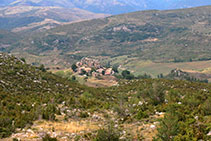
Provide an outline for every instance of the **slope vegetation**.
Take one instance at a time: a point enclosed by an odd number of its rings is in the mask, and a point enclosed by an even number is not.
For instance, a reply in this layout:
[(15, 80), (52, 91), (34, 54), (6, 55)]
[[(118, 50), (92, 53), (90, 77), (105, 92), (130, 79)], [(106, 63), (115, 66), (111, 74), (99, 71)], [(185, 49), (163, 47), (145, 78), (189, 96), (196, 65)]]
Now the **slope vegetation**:
[[(21, 136), (25, 139), (31, 134), (35, 134), (36, 139), (43, 139), (38, 135), (44, 132), (50, 133), (50, 136), (60, 139), (65, 137), (66, 139), (73, 140), (79, 138), (82, 140), (101, 140), (118, 139), (132, 140), (145, 139), (155, 137), (161, 140), (210, 140), (211, 116), (210, 106), (211, 100), (210, 93), (211, 89), (210, 84), (196, 83), (184, 81), (157, 79), (147, 79), (127, 81), (121, 81), (118, 86), (107, 88), (89, 88), (59, 77), (45, 71), (44, 67), (33, 67), (24, 63), (23, 59), (18, 59), (10, 55), (0, 54), (0, 138), (8, 137), (13, 132), (17, 132), (13, 137)], [(46, 121), (36, 121), (30, 130), (33, 121), (37, 119)], [(162, 116), (165, 112), (166, 116)], [(159, 118), (162, 118), (160, 122)]]
[(211, 60), (211, 20), (210, 22), (211, 16), (211, 8), (209, 7), (201, 7), (188, 9), (168, 11), (148, 11), (138, 12), (109, 17), (102, 19), (98, 19), (62, 26), (39, 34), (35, 34), (30, 37), (23, 40), (13, 46), (14, 47), (9, 49), (14, 52), (19, 52), (24, 48), (25, 53), (36, 55), (42, 55), (49, 56), (49, 54), (56, 54), (58, 58), (62, 59), (64, 63), (69, 61), (81, 59), (84, 56), (106, 56), (114, 59), (124, 55), (130, 58), (134, 57), (139, 60), (150, 60), (154, 62), (183, 62), (194, 61)]
[[(38, 119), (38, 116), (42, 116), (47, 119), (55, 117), (47, 113), (49, 111), (56, 111), (55, 107), (53, 103), (57, 103), (60, 98), (60, 101), (63, 95), (69, 96), (73, 95), (82, 90), (77, 84), (73, 83), (58, 77), (52, 74), (45, 72), (44, 68), (36, 68), (26, 64), (21, 60), (9, 55), (4, 54), (0, 54), (0, 94), (1, 100), (0, 109), (0, 138), (5, 137), (9, 135), (13, 132), (15, 128), (23, 128), (26, 124), (30, 124), (33, 120)], [(49, 101), (51, 106), (47, 108), (47, 107), (40, 105), (45, 103), (49, 103)]]

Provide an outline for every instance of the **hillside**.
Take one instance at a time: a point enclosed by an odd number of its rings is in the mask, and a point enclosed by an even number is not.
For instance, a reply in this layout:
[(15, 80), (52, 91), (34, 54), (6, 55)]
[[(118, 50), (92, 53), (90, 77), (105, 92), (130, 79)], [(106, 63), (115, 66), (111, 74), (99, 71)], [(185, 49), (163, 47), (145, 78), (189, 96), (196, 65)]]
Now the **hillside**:
[[(201, 73), (192, 71), (193, 72), (187, 72), (183, 70), (177, 69), (172, 70), (167, 76), (164, 77), (165, 78), (175, 80), (183, 80), (199, 82), (203, 82), (207, 83), (209, 78), (210, 79), (211, 79), (211, 75)], [(160, 76), (162, 77), (164, 76)]]
[(99, 14), (95, 14), (91, 12), (84, 10), (76, 8), (69, 9), (71, 8), (53, 7), (23, 6), (10, 6), (6, 7), (0, 7), (0, 29), (4, 29), (11, 30), (14, 32), (19, 32), (28, 31), (28, 32), (54, 28), (55, 27), (59, 25), (63, 25), (69, 23), (77, 21), (81, 21), (89, 19), (106, 17), (105, 16), (107, 15)]
[(22, 37), (18, 34), (10, 32), (6, 30), (0, 30), (0, 49), (1, 47), (1, 46), (5, 45), (9, 45), (20, 40), (21, 38), (19, 37)]
[[(152, 136), (162, 140), (170, 137), (174, 139), (178, 139), (197, 140), (201, 139), (206, 140), (210, 140), (210, 112), (210, 93), (211, 89), (210, 84), (195, 83), (184, 81), (157, 79), (147, 79), (127, 81), (121, 81), (118, 86), (106, 88), (92, 88), (86, 87), (47, 72), (43, 67), (33, 67), (25, 63), (23, 59), (18, 59), (10, 55), (0, 54), (0, 122), (0, 138), (4, 138), (12, 135), (9, 140), (20, 138), (26, 140), (49, 138), (46, 134), (48, 134), (52, 137), (62, 140), (66, 139), (73, 140), (77, 139), (84, 140), (100, 140), (109, 138), (130, 140), (145, 139), (152, 140)], [(165, 130), (167, 125), (167, 132)], [(168, 136), (161, 136), (164, 134)]]
[[(211, 10), (210, 6), (202, 7), (178, 10), (164, 11), (148, 11), (138, 12), (108, 17), (109, 18), (91, 20), (83, 22), (66, 25), (41, 33), (35, 34), (13, 45), (10, 51), (21, 56), (20, 52), (24, 47), (25, 57), (30, 56), (30, 62), (43, 60), (41, 61), (48, 66), (55, 65), (59, 65), (68, 67), (68, 63), (78, 60), (85, 56), (103, 56), (112, 62), (116, 62), (120, 65), (129, 62), (136, 64), (133, 60), (149, 60), (158, 63), (175, 63), (197, 61), (205, 61), (211, 59), (211, 41), (211, 20)], [(39, 56), (39, 59), (36, 59), (32, 56)], [(126, 59), (120, 59), (126, 56)], [(54, 56), (53, 60), (50, 56)]]
[[(14, 133), (15, 128), (22, 128), (26, 126), (26, 124), (31, 124), (33, 120), (36, 120), (40, 116), (47, 119), (50, 118), (54, 118), (51, 113), (47, 114), (48, 110), (52, 110), (55, 111), (54, 107), (55, 107), (54, 103), (57, 104), (61, 102), (64, 96), (70, 96), (68, 97), (75, 96), (78, 92), (78, 94), (84, 89), (79, 85), (54, 75), (50, 73), (47, 73), (43, 67), (38, 68), (28, 65), (22, 60), (16, 58), (10, 55), (4, 54), (0, 54), (0, 95), (1, 99), (0, 108), (0, 138), (9, 136), (13, 131)], [(45, 103), (48, 103), (51, 107), (40, 106)]]

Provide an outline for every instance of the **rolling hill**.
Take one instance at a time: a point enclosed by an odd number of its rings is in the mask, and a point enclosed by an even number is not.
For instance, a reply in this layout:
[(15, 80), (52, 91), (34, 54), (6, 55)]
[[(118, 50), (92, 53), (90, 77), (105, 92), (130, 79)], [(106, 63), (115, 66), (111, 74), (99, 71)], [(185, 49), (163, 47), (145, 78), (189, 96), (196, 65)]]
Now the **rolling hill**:
[(35, 6), (37, 7), (31, 6), (9, 6), (7, 7), (1, 7), (0, 10), (0, 29), (12, 30), (14, 32), (32, 31), (36, 31), (53, 28), (54, 27), (72, 22), (79, 21), (96, 18), (101, 18), (107, 16), (102, 14), (97, 14), (76, 8), (72, 8), (72, 9), (68, 8), (56, 7), (41, 7)]
[[(97, 19), (60, 26), (51, 30), (41, 33), (34, 34), (15, 44), (10, 48), (7, 49), (16, 54), (28, 54), (24, 56), (30, 58), (38, 58), (30, 61), (37, 61), (49, 65), (67, 64), (66, 67), (72, 63), (68, 62), (73, 62), (80, 59), (85, 56), (93, 56), (106, 57), (119, 64), (129, 63), (135, 60), (149, 60), (156, 63), (168, 63), (170, 62), (175, 63), (197, 61), (205, 61), (211, 59), (211, 14), (210, 16), (211, 10), (210, 6), (202, 7), (178, 10), (162, 11), (149, 11), (137, 12), (109, 17), (102, 19)], [(120, 58), (126, 55), (126, 60)]]
[(6, 49), (7, 48), (11, 46), (11, 44), (15, 43), (16, 42), (17, 42), (22, 39), (22, 35), (17, 34), (6, 30), (1, 30), (0, 28), (0, 51), (5, 51)]
[(20, 36), (18, 36), (18, 34), (11, 32), (10, 32), (6, 30), (0, 30), (0, 44), (3, 45), (4, 44), (5, 45), (9, 45), (13, 43), (18, 41), (19, 39), (20, 41)]

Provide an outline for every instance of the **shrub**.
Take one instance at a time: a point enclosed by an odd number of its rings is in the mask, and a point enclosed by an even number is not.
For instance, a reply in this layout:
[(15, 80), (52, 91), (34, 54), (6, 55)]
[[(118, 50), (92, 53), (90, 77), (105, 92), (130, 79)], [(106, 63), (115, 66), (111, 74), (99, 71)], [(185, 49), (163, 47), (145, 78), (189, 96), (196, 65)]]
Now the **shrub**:
[(55, 105), (51, 104), (49, 105), (44, 109), (43, 114), (43, 119), (50, 120), (55, 120), (55, 114), (57, 111)]
[(113, 124), (112, 123), (110, 124), (105, 128), (104, 129), (100, 129), (97, 131), (97, 135), (95, 139), (93, 140), (96, 141), (119, 141), (120, 135), (120, 131), (114, 128)]
[(137, 114), (136, 113), (136, 118), (139, 120), (143, 118), (145, 118), (149, 117), (149, 116), (146, 111), (139, 110)]
[(151, 78), (151, 75), (149, 75), (145, 73), (146, 74), (140, 75), (139, 75), (135, 78), (140, 79), (147, 79)]
[(209, 97), (203, 104), (201, 108), (204, 115), (211, 115), (211, 97)]
[(71, 67), (74, 72), (78, 71), (77, 70), (77, 68), (76, 64), (73, 64)]
[(80, 112), (79, 118), (80, 117), (81, 118), (85, 118), (89, 117), (89, 114), (86, 112)]
[(157, 83), (153, 83), (151, 87), (147, 89), (143, 90), (140, 91), (138, 95), (140, 95), (147, 101), (151, 104), (154, 105), (162, 104), (165, 100), (165, 89), (161, 84)]
[(25, 58), (21, 58), (19, 59), (25, 63), (26, 62)]
[(55, 138), (49, 137), (51, 136), (47, 134), (46, 136), (41, 139), (44, 141), (57, 141), (57, 139)]
[(116, 73), (120, 72), (118, 70), (118, 65), (114, 65), (112, 68), (112, 70)]
[(164, 119), (162, 119), (160, 123), (160, 127), (158, 129), (157, 139), (161, 139), (163, 141), (169, 141), (174, 140), (174, 136), (176, 136), (178, 134), (179, 130), (178, 118), (177, 113), (176, 113), (174, 108), (170, 108), (168, 112), (165, 115)]
[(76, 76), (72, 76), (71, 80), (74, 81), (76, 81)]
[(130, 80), (133, 79), (134, 79), (134, 75), (129, 72), (131, 71), (125, 70), (123, 72), (122, 70), (122, 74), (121, 72), (123, 78), (126, 79)]
[(46, 72), (45, 66), (43, 65), (44, 64), (40, 65), (39, 69), (43, 72)]

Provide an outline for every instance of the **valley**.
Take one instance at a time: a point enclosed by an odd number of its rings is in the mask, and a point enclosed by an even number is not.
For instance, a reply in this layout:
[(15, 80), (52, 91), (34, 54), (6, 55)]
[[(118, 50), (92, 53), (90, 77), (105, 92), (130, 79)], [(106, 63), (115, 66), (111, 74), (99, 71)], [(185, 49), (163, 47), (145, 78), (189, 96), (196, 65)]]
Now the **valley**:
[(0, 136), (1, 141), (122, 141), (181, 141), (206, 141), (211, 140), (211, 37), (211, 2), (183, 0), (162, 0), (158, 2), (153, 0), (134, 0), (128, 1), (120, 0), (9, 0), (1, 0), (0, 5)]
[(42, 64), (51, 69), (56, 68), (65, 69), (70, 68), (72, 64), (80, 60), (84, 57), (94, 57), (103, 58), (113, 65), (117, 65), (130, 70), (137, 75), (147, 73), (154, 77), (162, 73), (165, 74), (176, 68), (183, 69), (188, 71), (209, 72), (203, 70), (209, 70), (211, 66), (210, 61), (211, 58), (210, 53), (211, 40), (210, 35), (211, 31), (210, 20), (210, 6), (202, 7), (179, 10), (163, 11), (145, 11), (113, 16), (101, 19), (96, 19), (64, 25), (42, 32), (37, 32), (12, 43), (6, 48), (1, 49), (6, 52), (8, 51), (17, 56), (26, 58), (27, 62), (31, 64)]

